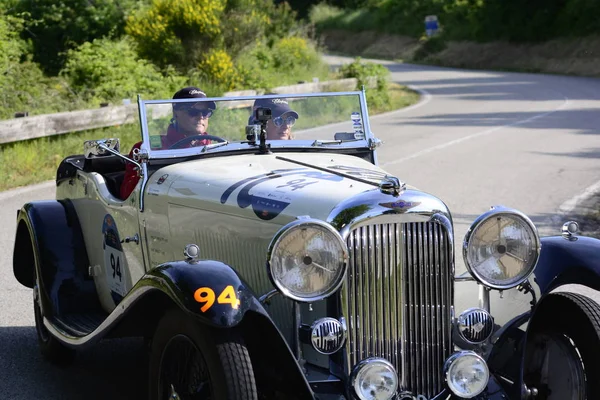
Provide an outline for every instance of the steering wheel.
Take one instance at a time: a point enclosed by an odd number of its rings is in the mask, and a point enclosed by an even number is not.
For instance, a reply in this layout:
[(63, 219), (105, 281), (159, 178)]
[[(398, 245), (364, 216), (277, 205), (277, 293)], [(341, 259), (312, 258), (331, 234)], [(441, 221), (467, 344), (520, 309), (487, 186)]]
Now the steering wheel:
[(183, 145), (188, 143), (194, 140), (210, 140), (215, 141), (220, 143), (225, 142), (226, 142), (226, 140), (220, 137), (212, 135), (208, 135), (208, 134), (203, 135), (197, 134), (199, 135), (195, 135), (187, 137), (178, 141), (170, 146), (169, 149), (176, 149)]

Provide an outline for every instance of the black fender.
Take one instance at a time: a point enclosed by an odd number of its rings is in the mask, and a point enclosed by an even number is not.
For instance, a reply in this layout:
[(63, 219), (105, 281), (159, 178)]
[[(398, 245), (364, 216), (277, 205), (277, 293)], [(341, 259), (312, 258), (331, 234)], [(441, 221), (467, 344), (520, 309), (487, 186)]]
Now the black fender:
[(248, 311), (253, 311), (262, 314), (267, 314), (249, 286), (244, 282), (231, 266), (218, 261), (208, 260), (187, 260), (166, 263), (159, 265), (148, 272), (138, 285), (159, 285), (160, 290), (169, 296), (173, 302), (185, 311), (204, 323), (216, 327), (234, 327), (240, 323)]
[(556, 297), (553, 293), (569, 287), (580, 288), (591, 293), (600, 293), (600, 240), (594, 238), (582, 236), (574, 236), (570, 238), (565, 238), (561, 236), (541, 237), (541, 253), (535, 269), (529, 280), (533, 290), (539, 297), (536, 301), (530, 312), (523, 315), (528, 318), (522, 319), (518, 325), (528, 322), (527, 327), (512, 350), (520, 365), (518, 385), (513, 388), (519, 392), (524, 391), (523, 372), (527, 336), (543, 322), (544, 318), (556, 316), (553, 305)]
[(581, 284), (600, 291), (600, 239), (582, 236), (575, 236), (570, 239), (566, 239), (561, 236), (553, 236), (541, 238), (541, 251), (539, 259), (530, 282), (539, 289), (540, 296), (544, 296), (555, 288), (567, 284)]
[[(154, 324), (165, 308), (175, 305), (199, 322), (217, 329), (239, 329), (245, 340), (255, 371), (257, 382), (262, 392), (283, 393), (287, 399), (304, 399), (313, 398), (312, 390), (289, 345), (253, 291), (230, 265), (217, 261), (209, 260), (186, 260), (161, 264), (146, 273), (125, 298), (125, 304), (132, 293), (146, 292), (138, 301), (137, 311), (130, 310), (129, 327), (120, 327), (126, 331), (142, 327), (144, 322)], [(205, 295), (210, 292), (214, 294), (214, 302), (197, 301), (213, 297)]]
[(494, 345), (489, 354), (488, 361), (490, 368), (517, 384), (505, 387), (512, 397), (519, 398), (523, 387), (522, 377), (527, 336), (530, 331), (544, 315), (548, 315), (547, 309), (552, 302), (546, 302), (552, 295), (553, 291), (558, 290), (566, 285), (582, 285), (591, 290), (600, 291), (600, 240), (593, 238), (581, 236), (574, 236), (570, 239), (559, 236), (541, 237), (541, 252), (534, 271), (528, 280), (532, 288), (524, 287), (532, 296), (532, 308), (521, 315), (516, 316), (493, 335), (491, 341)]
[[(75, 208), (70, 201), (47, 200), (27, 203), (17, 212), (17, 225), (13, 256), (13, 273), (19, 283), (30, 288), (34, 288), (34, 268), (38, 268), (40, 279), (40, 291), (45, 316), (49, 316), (77, 308), (94, 307), (98, 306), (96, 293), (92, 278), (88, 276), (88, 257), (83, 236)], [(76, 298), (71, 297), (75, 294)]]

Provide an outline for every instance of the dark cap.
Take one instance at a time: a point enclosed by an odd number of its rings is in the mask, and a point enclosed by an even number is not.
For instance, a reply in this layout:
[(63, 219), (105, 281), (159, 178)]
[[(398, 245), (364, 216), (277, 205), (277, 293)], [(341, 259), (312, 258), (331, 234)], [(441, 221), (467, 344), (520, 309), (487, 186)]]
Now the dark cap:
[(286, 113), (291, 113), (295, 118), (299, 118), (298, 113), (290, 108), (287, 99), (283, 98), (270, 98), (268, 99), (257, 99), (254, 104), (253, 109), (260, 107), (270, 108), (272, 113), (272, 118), (278, 117)]
[[(202, 90), (196, 87), (186, 87), (181, 89), (174, 94), (173, 99), (203, 98), (206, 98), (207, 96)], [(173, 108), (187, 108), (192, 107), (195, 103), (176, 103)], [(206, 104), (207, 107), (211, 109), (216, 109), (216, 105), (214, 101), (210, 101), (208, 102), (202, 102), (202, 104)]]

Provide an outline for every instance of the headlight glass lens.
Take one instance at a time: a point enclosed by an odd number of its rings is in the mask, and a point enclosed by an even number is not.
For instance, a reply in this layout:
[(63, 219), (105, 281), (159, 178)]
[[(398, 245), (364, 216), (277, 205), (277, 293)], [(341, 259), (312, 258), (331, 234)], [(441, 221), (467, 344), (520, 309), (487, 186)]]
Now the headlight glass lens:
[(347, 258), (347, 247), (338, 233), (326, 225), (315, 222), (303, 222), (287, 229), (278, 237), (271, 250), (270, 269), (272, 280), (283, 294), (298, 301), (313, 301), (327, 296), (339, 287), (345, 273)]
[(464, 398), (473, 398), (482, 392), (487, 386), (489, 379), (489, 370), (484, 360), (474, 353), (468, 352), (464, 352), (451, 356), (447, 363), (446, 369), (447, 369), (446, 375), (447, 383), (452, 392), (458, 396)]
[(504, 289), (514, 287), (523, 281), (531, 272), (535, 266), (539, 255), (539, 238), (532, 225), (518, 214), (504, 213), (495, 213), (478, 223), (468, 237), (466, 245), (465, 261), (472, 274), (485, 284), (497, 289)]
[(376, 360), (360, 366), (356, 373), (353, 386), (356, 394), (360, 400), (387, 400), (392, 398), (396, 393), (398, 385), (398, 380), (396, 372), (391, 365), (383, 360)]

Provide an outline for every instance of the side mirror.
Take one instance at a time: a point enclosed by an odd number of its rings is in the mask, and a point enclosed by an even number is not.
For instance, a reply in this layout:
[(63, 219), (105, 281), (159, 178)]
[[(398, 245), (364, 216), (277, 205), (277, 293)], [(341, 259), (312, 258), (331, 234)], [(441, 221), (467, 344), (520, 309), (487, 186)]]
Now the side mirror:
[(120, 138), (108, 138), (110, 139), (105, 139), (86, 141), (84, 143), (84, 158), (89, 159), (99, 157), (104, 157), (113, 154), (120, 154)]

